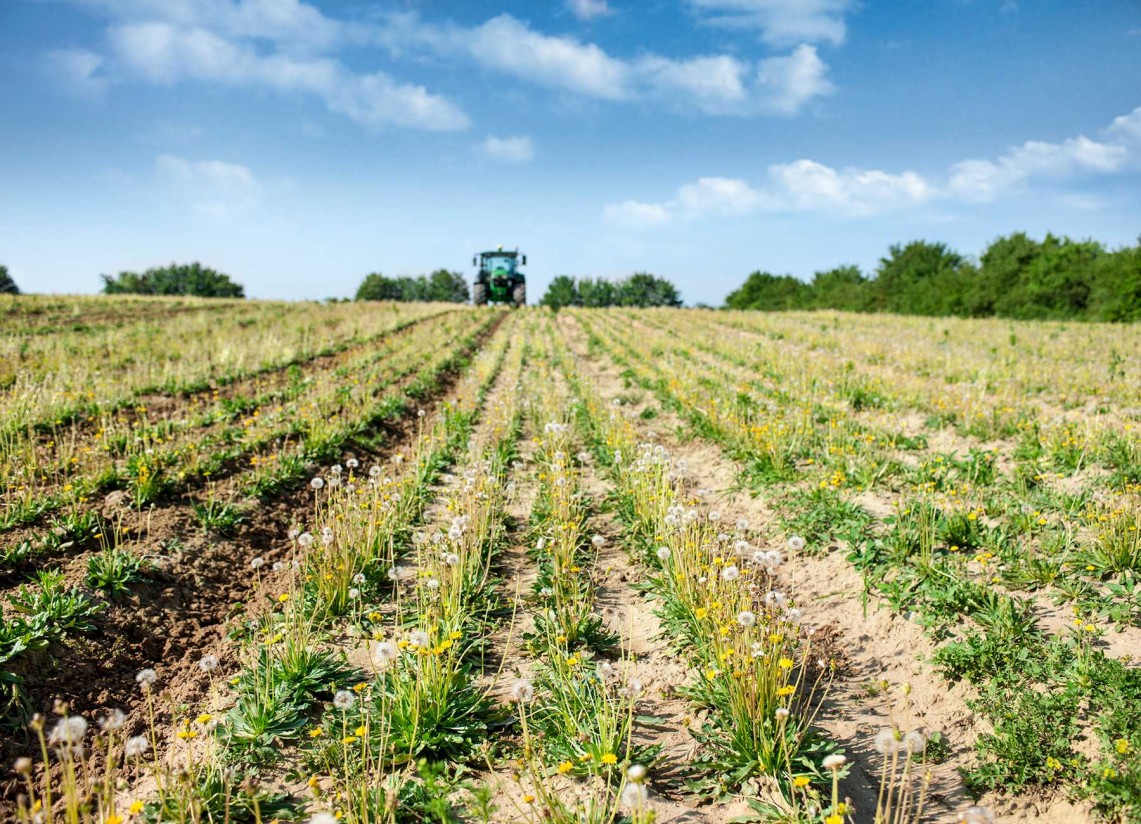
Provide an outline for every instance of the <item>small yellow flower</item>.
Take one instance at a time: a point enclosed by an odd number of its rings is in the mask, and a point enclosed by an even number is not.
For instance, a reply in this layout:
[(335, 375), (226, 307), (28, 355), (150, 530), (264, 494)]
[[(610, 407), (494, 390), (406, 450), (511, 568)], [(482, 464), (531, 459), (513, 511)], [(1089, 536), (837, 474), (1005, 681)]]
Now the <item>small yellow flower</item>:
[(799, 788), (803, 788), (807, 786), (810, 782), (810, 778), (803, 776), (799, 776), (794, 779), (793, 783), (795, 787)]
[(565, 774), (570, 772), (573, 768), (573, 763), (569, 761), (564, 761), (558, 765), (558, 772), (561, 774)]
[(342, 739), (342, 744), (349, 744), (353, 743), (358, 740), (356, 736), (347, 736)]
[(695, 610), (695, 616), (698, 620), (702, 620), (706, 618), (708, 614), (708, 610), (704, 607), (700, 607)]
[(112, 813), (108, 814), (104, 820), (105, 824), (122, 824), (123, 820), (124, 820), (122, 816)]
[(129, 812), (133, 815), (137, 814), (143, 810), (145, 805), (141, 800), (136, 800), (132, 802), (129, 808)]
[(838, 814), (834, 814), (829, 816), (825, 819), (825, 824), (843, 824), (843, 817)]
[(608, 765), (613, 765), (617, 763), (617, 757), (612, 753), (605, 753), (601, 758), (602, 763)]
[(786, 657), (782, 657), (778, 662), (779, 667), (786, 670), (791, 669), (794, 665), (794, 661)]
[(309, 738), (316, 738), (322, 735), (323, 731), (322, 727), (318, 726), (309, 732)]
[(352, 688), (354, 692), (359, 693), (363, 691), (367, 688), (367, 682), (361, 682), (357, 684)]
[(791, 695), (795, 692), (795, 687), (791, 685), (787, 685), (782, 687), (777, 690), (777, 696), (783, 697)]
[(290, 597), (289, 593), (283, 593), (279, 595), (277, 600), (282, 603), (288, 601)]
[(1116, 752), (1122, 755), (1129, 754), (1132, 750), (1132, 746), (1130, 742), (1122, 737), (1114, 741)]
[(199, 725), (204, 725), (208, 723), (212, 718), (210, 714), (203, 713), (198, 716), (195, 720)]
[(526, 804), (532, 804), (535, 800), (533, 795), (528, 794), (523, 796), (523, 802)]

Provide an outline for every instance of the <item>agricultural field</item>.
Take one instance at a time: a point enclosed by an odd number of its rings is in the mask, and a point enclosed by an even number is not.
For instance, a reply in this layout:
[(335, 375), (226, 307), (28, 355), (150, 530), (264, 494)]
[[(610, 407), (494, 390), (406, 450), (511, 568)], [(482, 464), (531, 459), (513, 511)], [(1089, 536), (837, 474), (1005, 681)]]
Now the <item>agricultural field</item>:
[(454, 304), (288, 303), (189, 299), (0, 297), (0, 751), (0, 819), (24, 822), (629, 822), (1141, 822), (1141, 332), (1136, 326), (670, 309), (478, 309)]

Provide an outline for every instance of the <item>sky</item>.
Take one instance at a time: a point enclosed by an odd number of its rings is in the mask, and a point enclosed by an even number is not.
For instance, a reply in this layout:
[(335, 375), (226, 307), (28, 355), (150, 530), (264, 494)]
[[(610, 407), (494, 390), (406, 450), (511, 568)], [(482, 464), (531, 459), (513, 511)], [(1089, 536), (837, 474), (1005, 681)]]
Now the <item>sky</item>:
[(525, 251), (532, 302), (555, 274), (618, 277), (645, 270), (673, 280), (687, 302), (718, 304), (755, 269), (810, 278), (813, 272), (852, 262), (870, 271), (891, 244), (926, 238), (977, 256), (994, 237), (1016, 231), (1097, 239), (1114, 248), (1141, 237), (1141, 3), (1136, 0), (566, 0), (491, 3), (443, 0), (0, 0), (0, 260), (25, 292), (88, 293), (100, 290), (100, 274), (196, 260), (227, 273), (257, 298), (312, 299), (351, 296), (366, 273), (419, 274), (443, 267), (472, 275), (471, 254), (500, 245)]

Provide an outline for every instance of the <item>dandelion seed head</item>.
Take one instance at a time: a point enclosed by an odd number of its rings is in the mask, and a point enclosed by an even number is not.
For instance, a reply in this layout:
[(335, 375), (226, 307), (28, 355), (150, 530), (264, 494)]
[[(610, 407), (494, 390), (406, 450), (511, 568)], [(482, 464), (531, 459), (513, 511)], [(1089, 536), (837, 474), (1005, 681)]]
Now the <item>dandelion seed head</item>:
[(298, 538), (298, 544), (302, 547), (306, 548), (312, 546), (314, 542), (314, 536), (308, 532), (303, 532)]
[(348, 690), (339, 690), (334, 694), (333, 705), (336, 709), (344, 711), (352, 708), (356, 702), (356, 697), (352, 691)]
[(662, 546), (657, 549), (656, 555), (659, 560), (664, 563), (670, 559), (671, 555), (671, 551), (668, 547)]
[(722, 569), (721, 577), (724, 581), (729, 582), (736, 581), (739, 577), (739, 570), (737, 566), (733, 565), (728, 565)]
[(888, 755), (894, 752), (897, 748), (898, 743), (895, 732), (892, 728), (882, 728), (876, 735), (873, 742), (875, 750), (883, 755)]
[(605, 545), (606, 541), (604, 537), (597, 534), (592, 537), (591, 542), (595, 548), (599, 548)]
[(325, 482), (322, 478), (318, 477), (313, 477), (310, 482), (310, 487), (314, 490), (320, 490), (325, 486)]
[(523, 679), (519, 679), (512, 684), (511, 695), (512, 699), (519, 703), (527, 703), (534, 699), (534, 689), (533, 685), (529, 680)]
[(371, 652), (371, 657), (374, 664), (379, 670), (385, 670), (399, 658), (399, 648), (396, 643), (389, 641), (384, 641), (373, 645)]
[(743, 610), (737, 614), (737, 622), (743, 627), (748, 628), (753, 627), (756, 623), (756, 614), (747, 610)]
[(146, 753), (149, 749), (149, 741), (145, 735), (139, 735), (128, 738), (125, 744), (125, 753), (127, 757), (139, 757)]
[(793, 535), (788, 540), (788, 546), (790, 550), (799, 552), (804, 549), (806, 545), (806, 542), (804, 538), (798, 535)]
[(915, 754), (920, 754), (925, 751), (927, 744), (927, 737), (920, 731), (914, 730), (905, 734), (904, 741), (904, 745), (908, 753)]
[(822, 762), (822, 766), (826, 769), (831, 770), (839, 770), (846, 764), (848, 759), (842, 754), (833, 753), (825, 757)]
[(642, 809), (647, 804), (648, 796), (648, 792), (644, 784), (640, 783), (627, 783), (623, 789), (620, 796), (620, 803), (628, 809), (637, 811)]
[(263, 566), (265, 562), (263, 558), (259, 556), (254, 558), (250, 561), (250, 566), (255, 570), (259, 569)]
[(460, 562), (460, 558), (458, 554), (454, 553), (448, 553), (444, 559), (446, 565), (450, 567), (456, 567)]
[(102, 730), (107, 731), (113, 731), (121, 729), (126, 723), (127, 716), (121, 709), (115, 708), (99, 720), (99, 725)]
[(411, 645), (418, 647), (427, 647), (430, 642), (429, 634), (423, 630), (414, 630), (408, 635), (408, 640)]
[(77, 715), (60, 718), (49, 733), (48, 742), (54, 746), (74, 745), (82, 742), (88, 727), (88, 722), (84, 717)]
[(155, 670), (151, 668), (146, 668), (136, 672), (136, 683), (145, 690), (149, 689), (157, 681), (157, 674)]
[(209, 654), (202, 657), (199, 661), (198, 666), (204, 672), (210, 672), (217, 668), (219, 664), (219, 660), (215, 655)]

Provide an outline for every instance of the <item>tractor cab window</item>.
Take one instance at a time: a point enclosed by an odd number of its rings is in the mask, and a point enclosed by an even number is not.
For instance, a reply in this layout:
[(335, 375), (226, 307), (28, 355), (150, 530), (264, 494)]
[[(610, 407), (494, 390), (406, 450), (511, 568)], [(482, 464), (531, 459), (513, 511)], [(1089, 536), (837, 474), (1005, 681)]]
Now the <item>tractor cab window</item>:
[(485, 261), (486, 271), (493, 273), (500, 270), (509, 275), (513, 273), (515, 269), (515, 258), (507, 255), (488, 255)]

